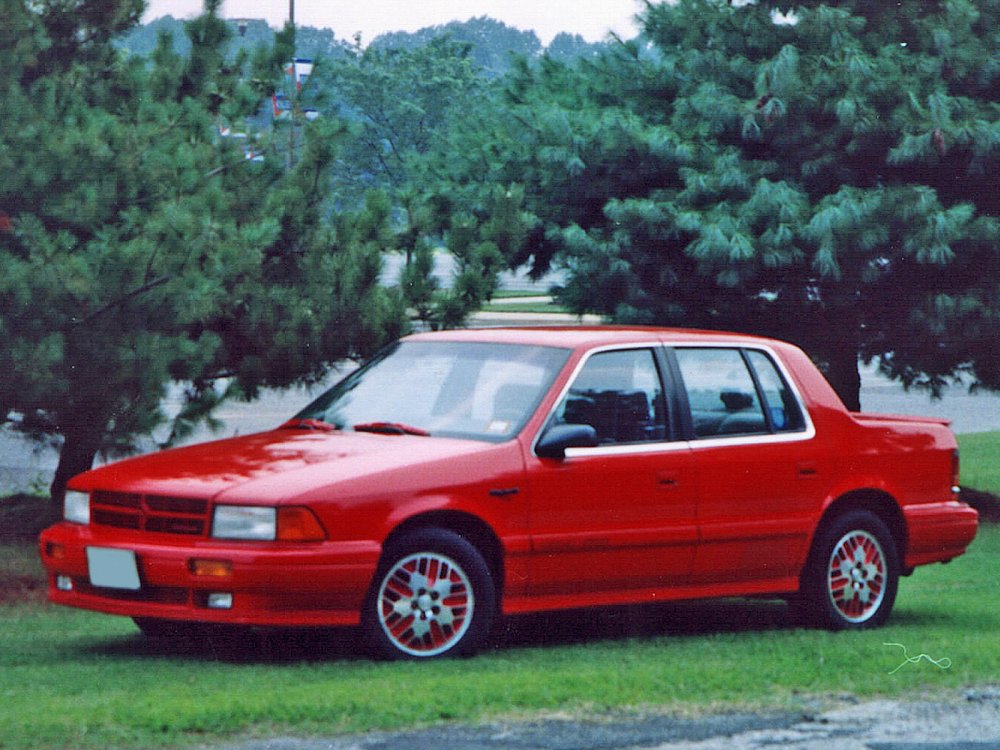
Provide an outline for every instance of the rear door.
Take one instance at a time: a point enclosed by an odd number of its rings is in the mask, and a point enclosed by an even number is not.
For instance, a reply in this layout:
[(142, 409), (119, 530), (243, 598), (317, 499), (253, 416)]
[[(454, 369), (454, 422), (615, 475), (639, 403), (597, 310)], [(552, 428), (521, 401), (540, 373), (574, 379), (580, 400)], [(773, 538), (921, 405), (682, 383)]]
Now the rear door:
[(763, 347), (675, 347), (672, 351), (686, 405), (682, 412), (697, 472), (699, 541), (691, 576), (691, 584), (739, 583), (739, 592), (765, 591), (793, 584), (805, 555), (809, 534), (823, 500), (831, 474), (802, 401), (776, 355)]

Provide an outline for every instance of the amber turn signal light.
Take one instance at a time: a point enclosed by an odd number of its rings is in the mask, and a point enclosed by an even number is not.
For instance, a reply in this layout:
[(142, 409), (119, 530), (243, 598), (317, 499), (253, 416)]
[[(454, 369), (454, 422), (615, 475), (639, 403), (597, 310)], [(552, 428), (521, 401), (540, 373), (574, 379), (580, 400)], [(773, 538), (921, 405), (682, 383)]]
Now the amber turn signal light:
[(325, 531), (313, 512), (306, 507), (279, 507), (277, 514), (277, 541), (322, 541), (326, 539)]
[(189, 560), (189, 567), (191, 571), (195, 576), (204, 577), (214, 577), (218, 578), (230, 576), (232, 572), (232, 562), (224, 560), (196, 559)]

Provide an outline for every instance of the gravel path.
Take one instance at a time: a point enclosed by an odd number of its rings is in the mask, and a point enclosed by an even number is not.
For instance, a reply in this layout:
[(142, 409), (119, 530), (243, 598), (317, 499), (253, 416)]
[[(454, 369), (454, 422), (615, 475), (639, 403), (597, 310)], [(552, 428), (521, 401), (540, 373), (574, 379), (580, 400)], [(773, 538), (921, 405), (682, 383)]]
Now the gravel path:
[(495, 722), (478, 725), (454, 725), (415, 731), (355, 735), (330, 738), (277, 738), (214, 746), (210, 750), (452, 750), (736, 750), (946, 750), (1000, 750), (1000, 687), (966, 691), (940, 700), (908, 702), (885, 700), (861, 702), (846, 697), (814, 710), (792, 713), (723, 713), (694, 718), (681, 718), (654, 714), (589, 718), (550, 718), (520, 722)]

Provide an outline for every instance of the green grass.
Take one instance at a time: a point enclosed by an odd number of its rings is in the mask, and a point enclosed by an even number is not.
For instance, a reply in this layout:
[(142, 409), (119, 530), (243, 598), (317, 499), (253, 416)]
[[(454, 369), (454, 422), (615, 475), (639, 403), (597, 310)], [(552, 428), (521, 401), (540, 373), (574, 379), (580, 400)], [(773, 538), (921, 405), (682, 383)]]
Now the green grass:
[[(497, 648), (471, 660), (424, 663), (376, 663), (357, 656), (352, 632), (258, 634), (241, 640), (203, 639), (169, 643), (142, 638), (129, 620), (54, 607), (43, 602), (41, 567), (29, 537), (45, 503), (22, 498), (0, 511), (0, 749), (184, 747), (249, 736), (332, 734), (556, 711), (584, 715), (636, 710), (693, 712), (722, 708), (798, 708), (826, 695), (909, 696), (996, 683), (1000, 674), (1000, 584), (995, 565), (1000, 553), (1000, 525), (985, 524), (968, 554), (947, 565), (928, 566), (901, 582), (894, 615), (882, 630), (840, 634), (791, 628), (782, 603), (729, 601), (568, 613), (511, 620)], [(1000, 433), (962, 435), (963, 485), (1000, 495)], [(29, 529), (20, 539), (9, 531), (17, 525)]]
[(485, 312), (528, 313), (538, 314), (561, 313), (569, 313), (565, 308), (550, 302), (534, 302), (527, 301), (523, 302), (510, 302), (498, 303), (494, 302), (486, 304), (480, 309)]
[(505, 300), (546, 296), (550, 293), (546, 291), (532, 291), (510, 290), (502, 289), (496, 291), (493, 295), (492, 300)]
[(986, 432), (958, 435), (960, 449), (961, 463), (961, 484), (965, 486), (1000, 496), (1000, 432)]
[(489, 312), (531, 313), (537, 314), (558, 313), (565, 313), (569, 311), (552, 301), (547, 292), (500, 290), (493, 295), (492, 299), (481, 308), (482, 311)]
[[(968, 554), (949, 565), (924, 568), (902, 582), (894, 616), (883, 630), (841, 634), (790, 628), (782, 604), (767, 602), (721, 602), (563, 614), (514, 620), (498, 648), (471, 660), (424, 663), (377, 663), (355, 656), (353, 634), (272, 634), (233, 642), (201, 640), (167, 644), (142, 638), (128, 620), (57, 608), (31, 601), (0, 607), (0, 748), (148, 748), (199, 744), (236, 736), (329, 734), (554, 711), (587, 713), (635, 709), (695, 711), (721, 707), (792, 707), (823, 695), (903, 696), (995, 682), (1000, 671), (996, 634), (1000, 628), (1000, 584), (994, 570), (1000, 547), (1000, 526), (985, 526)], [(37, 570), (30, 544), (0, 546), (6, 570)], [(904, 661), (921, 654), (952, 665), (945, 670), (927, 660)]]

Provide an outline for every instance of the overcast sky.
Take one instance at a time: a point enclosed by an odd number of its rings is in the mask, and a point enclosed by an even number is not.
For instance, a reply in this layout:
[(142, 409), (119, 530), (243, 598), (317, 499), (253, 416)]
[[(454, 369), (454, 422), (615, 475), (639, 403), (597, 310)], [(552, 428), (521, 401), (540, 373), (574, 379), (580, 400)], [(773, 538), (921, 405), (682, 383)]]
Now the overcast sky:
[[(338, 38), (349, 39), (360, 30), (364, 43), (386, 31), (415, 31), (421, 28), (485, 15), (522, 30), (534, 30), (546, 46), (559, 31), (579, 34), (589, 41), (603, 40), (611, 30), (629, 39), (637, 33), (633, 17), (644, 5), (638, 0), (295, 0), (295, 19), (297, 24), (332, 29)], [(271, 26), (280, 27), (288, 17), (289, 0), (223, 0), (222, 15), (226, 18), (264, 18)], [(178, 19), (197, 15), (202, 6), (201, 0), (148, 0), (147, 22), (161, 16), (171, 15)]]

